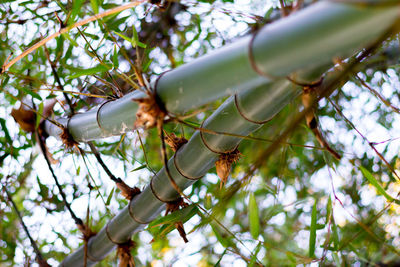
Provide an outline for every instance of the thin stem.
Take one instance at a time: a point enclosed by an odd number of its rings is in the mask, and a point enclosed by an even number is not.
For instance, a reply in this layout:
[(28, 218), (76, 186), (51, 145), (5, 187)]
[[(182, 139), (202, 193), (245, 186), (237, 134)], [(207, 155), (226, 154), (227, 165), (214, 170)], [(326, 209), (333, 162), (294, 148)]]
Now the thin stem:
[[(122, 97), (123, 95), (122, 91), (118, 84), (113, 77), (107, 70), (106, 72), (109, 77), (113, 82), (115, 86), (111, 87), (114, 91), (114, 94), (118, 96), (118, 97)], [(97, 53), (91, 45), (89, 41), (86, 38), (82, 32), (78, 27), (78, 31), (85, 41), (89, 47), (92, 51), (92, 52), (96, 57), (101, 64), (105, 66), (105, 64), (98, 55)]]
[(337, 112), (346, 122), (348, 124), (355, 130), (358, 134), (374, 151), (378, 156), (385, 164), (389, 169), (397, 180), (398, 181), (400, 181), (400, 177), (399, 176), (390, 164), (384, 157), (375, 147), (374, 143), (370, 142), (355, 126), (343, 113), (337, 105), (331, 101), (328, 97), (328, 102), (332, 105)]
[(99, 152), (98, 151), (93, 143), (94, 142), (87, 142), (92, 152), (95, 156), (98, 162), (102, 167), (103, 169), (107, 174), (110, 178), (110, 179), (116, 183), (121, 182), (121, 178), (118, 178), (114, 176), (110, 170), (106, 165), (102, 159)]
[(55, 62), (52, 62), (50, 58), (50, 55), (49, 50), (48, 50), (46, 45), (44, 44), (45, 53), (50, 65), (52, 72), (56, 82), (58, 83), (59, 87), (59, 88), (63, 93), (65, 99), (71, 111), (71, 115), (75, 113), (74, 108), (70, 99), (67, 94), (64, 90), (64, 87), (62, 83), (55, 67)]
[(37, 245), (35, 241), (30, 234), (30, 233), (27, 227), (24, 222), (20, 212), (17, 207), (14, 201), (13, 200), (11, 195), (7, 189), (6, 186), (3, 186), (3, 190), (6, 192), (9, 202), (11, 202), (12, 205), (16, 213), (25, 232), (34, 250), (37, 257), (37, 261), (40, 267), (41, 266), (49, 266), (44, 258)]
[(46, 153), (46, 148), (44, 142), (44, 140), (39, 136), (37, 137), (43, 155), (50, 171), (54, 180), (65, 205), (71, 216), (77, 225), (83, 225), (83, 221), (79, 218), (76, 216), (66, 198), (66, 196), (62, 188), (61, 184), (60, 184), (56, 175), (52, 167), (49, 159)]

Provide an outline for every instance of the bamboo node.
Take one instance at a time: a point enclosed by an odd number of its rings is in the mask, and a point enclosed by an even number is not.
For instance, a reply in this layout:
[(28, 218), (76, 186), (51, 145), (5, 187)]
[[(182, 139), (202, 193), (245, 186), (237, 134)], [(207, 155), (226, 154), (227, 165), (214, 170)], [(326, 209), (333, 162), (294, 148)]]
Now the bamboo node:
[(91, 237), (96, 235), (96, 232), (92, 231), (87, 225), (82, 222), (80, 222), (76, 224), (78, 229), (82, 234), (83, 235), (82, 238), (86, 243)]
[(169, 134), (167, 132), (164, 139), (166, 144), (175, 152), (183, 145), (187, 143), (188, 141), (186, 138), (182, 137), (178, 137), (173, 133)]
[(131, 200), (137, 195), (141, 193), (141, 190), (137, 187), (132, 187), (128, 186), (125, 182), (120, 179), (119, 180), (119, 181), (115, 183), (117, 187), (117, 188), (121, 190), (121, 195), (125, 198), (130, 201)]
[[(166, 203), (166, 211), (165, 216), (178, 210), (187, 207), (188, 205), (181, 196), (177, 200), (169, 202)], [(175, 221), (175, 226), (185, 243), (187, 243), (189, 242), (187, 238), (186, 233), (184, 229), (183, 222), (181, 221), (177, 221), (176, 223)]]
[(62, 128), (62, 134), (61, 132), (60, 137), (64, 145), (68, 148), (72, 148), (78, 145), (78, 142), (76, 142), (68, 130), (67, 126)]
[(230, 173), (232, 164), (237, 162), (240, 158), (241, 154), (237, 148), (234, 151), (225, 153), (221, 153), (218, 160), (215, 163), (216, 171), (221, 180), (220, 185), (220, 189), (225, 184), (227, 180)]
[(136, 99), (132, 100), (139, 103), (139, 107), (136, 116), (135, 128), (142, 127), (148, 129), (157, 126), (162, 125), (162, 124), (167, 113), (161, 106), (157, 101), (155, 93), (148, 93), (148, 97)]
[(133, 249), (136, 245), (134, 241), (132, 240), (130, 240), (124, 243), (118, 244), (117, 253), (119, 260), (119, 267), (134, 267), (135, 265), (133, 257), (131, 253), (132, 247)]

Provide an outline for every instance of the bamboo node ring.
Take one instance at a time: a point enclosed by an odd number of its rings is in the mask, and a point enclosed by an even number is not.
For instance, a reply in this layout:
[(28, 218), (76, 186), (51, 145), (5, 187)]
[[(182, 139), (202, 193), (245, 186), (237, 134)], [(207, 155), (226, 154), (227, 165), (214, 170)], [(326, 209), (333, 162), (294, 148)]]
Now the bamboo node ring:
[(104, 102), (99, 106), (99, 107), (96, 112), (96, 121), (99, 128), (100, 129), (102, 129), (102, 126), (101, 126), (99, 114), (102, 107), (106, 104), (115, 100), (108, 100)]
[(238, 96), (236, 93), (234, 96), (234, 102), (237, 110), (241, 117), (247, 121), (248, 121), (255, 124), (259, 124), (261, 125), (266, 123), (270, 121), (273, 118), (270, 118), (266, 120), (259, 121), (255, 120), (253, 120), (247, 117), (241, 109), (239, 103)]

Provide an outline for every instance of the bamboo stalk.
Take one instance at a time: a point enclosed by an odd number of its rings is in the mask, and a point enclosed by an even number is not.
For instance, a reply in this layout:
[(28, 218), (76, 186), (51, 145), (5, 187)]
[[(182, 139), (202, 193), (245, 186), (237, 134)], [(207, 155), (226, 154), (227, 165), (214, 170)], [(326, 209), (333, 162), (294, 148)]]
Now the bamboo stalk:
[[(231, 95), (254, 88), (266, 83), (278, 80), (288, 75), (296, 76), (293, 72), (310, 69), (330, 63), (334, 57), (344, 58), (373, 42), (380, 34), (393, 25), (399, 16), (399, 6), (379, 7), (365, 6), (327, 1), (321, 1), (305, 9), (265, 27), (254, 37), (245, 37), (233, 43), (164, 74), (158, 80), (156, 85), (157, 95), (168, 111), (178, 115), (227, 95)], [(137, 108), (137, 103), (131, 100), (143, 97), (142, 93), (135, 91), (118, 100), (104, 104), (98, 114), (95, 110), (72, 116), (68, 124), (69, 131), (76, 141), (88, 141), (113, 135), (118, 135), (134, 129), (135, 115)], [(61, 129), (47, 121), (45, 125), (46, 130), (50, 135), (59, 136)], [(62, 123), (67, 124), (67, 120), (63, 118)]]

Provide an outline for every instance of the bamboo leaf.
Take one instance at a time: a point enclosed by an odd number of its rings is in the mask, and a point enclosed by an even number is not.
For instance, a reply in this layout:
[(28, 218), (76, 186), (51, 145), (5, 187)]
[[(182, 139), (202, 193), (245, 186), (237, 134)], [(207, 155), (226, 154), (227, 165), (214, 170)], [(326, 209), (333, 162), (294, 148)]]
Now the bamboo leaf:
[(83, 3), (84, 5), (84, 0), (74, 0), (73, 2), (71, 15), (70, 20), (72, 23), (75, 19), (75, 18), (79, 13), (82, 8)]
[(99, 73), (101, 73), (107, 71), (111, 69), (111, 67), (110, 65), (106, 65), (100, 64), (96, 66), (91, 68), (85, 69), (80, 69), (76, 68), (74, 69), (74, 73), (67, 78), (72, 79), (82, 76), (89, 75), (93, 75)]
[[(43, 114), (44, 105), (43, 102), (41, 102), (38, 107), (38, 114)], [(41, 120), (42, 117), (38, 115), (36, 115), (36, 126), (35, 128), (37, 129)]]
[(337, 267), (338, 266), (342, 266), (340, 260), (339, 256), (338, 256), (337, 252), (333, 252), (332, 255), (332, 257)]
[(257, 204), (254, 193), (251, 193), (249, 199), (249, 216), (250, 228), (250, 232), (253, 238), (256, 239), (258, 238), (260, 229), (259, 217), (259, 213)]
[(316, 231), (317, 229), (316, 225), (317, 219), (317, 201), (315, 201), (312, 211), (311, 218), (310, 230), (309, 247), (309, 257), (314, 258), (315, 256), (316, 235)]
[(18, 87), (18, 91), (19, 90), (29, 95), (30, 95), (34, 98), (39, 100), (42, 101), (42, 100), (41, 96), (37, 93), (24, 87), (25, 86), (20, 86), (22, 87)]
[(222, 231), (221, 233), (220, 227), (213, 222), (210, 224), (212, 229), (214, 233), (214, 234), (221, 245), (226, 248), (227, 247), (229, 247), (230, 243), (230, 239), (223, 236)]
[(5, 137), (7, 141), (7, 143), (12, 144), (12, 140), (8, 130), (6, 126), (6, 120), (2, 118), (0, 118), (0, 124), (3, 131), (5, 135)]
[(397, 204), (400, 204), (400, 201), (396, 199), (395, 199), (387, 193), (375, 178), (367, 169), (362, 166), (360, 166), (360, 169), (362, 173), (369, 182), (371, 184), (375, 187), (378, 192), (382, 195), (389, 201), (393, 201)]
[(156, 237), (161, 237), (167, 235), (167, 234), (175, 229), (175, 222), (176, 222), (180, 221), (184, 223), (187, 221), (199, 212), (197, 207), (194, 205), (190, 205), (186, 207), (186, 208), (178, 210), (168, 215), (155, 220), (148, 225), (148, 228), (151, 233)]
[(329, 195), (327, 206), (326, 220), (326, 224), (327, 222), (328, 224), (331, 218), (332, 215), (333, 217), (332, 207), (332, 203), (331, 198)]
[(165, 216), (159, 218), (150, 223), (148, 227), (150, 228), (165, 224), (172, 224), (178, 221), (180, 221), (185, 222), (196, 214), (198, 209), (195, 205), (190, 205), (182, 209), (175, 211), (172, 213)]
[(117, 69), (119, 66), (119, 64), (117, 50), (116, 45), (114, 45), (113, 58), (112, 56), (113, 60), (113, 64), (115, 69)]
[(336, 251), (338, 250), (339, 246), (339, 236), (337, 226), (333, 217), (332, 218), (331, 222), (332, 232), (333, 246)]
[(147, 167), (147, 165), (145, 164), (143, 165), (142, 165), (130, 171), (131, 172), (137, 171), (143, 169)]
[(259, 242), (253, 253), (253, 254), (248, 265), (250, 267), (254, 266), (257, 260), (257, 256), (262, 246), (262, 244), (263, 243)]
[(137, 31), (134, 25), (132, 27), (133, 36), (132, 34), (131, 42), (134, 47), (138, 46), (142, 48), (146, 48), (147, 47), (146, 44), (143, 43), (139, 41), (139, 39)]
[(214, 266), (215, 267), (221, 266), (220, 265), (220, 263), (224, 255), (226, 254), (227, 250), (226, 248), (223, 253), (221, 255), (219, 259)]
[[(66, 39), (70, 41), (70, 42), (74, 47), (78, 47), (79, 46), (77, 42), (72, 38), (71, 37), (68, 32), (64, 33), (61, 35), (66, 38)], [(67, 58), (67, 55), (66, 56)]]
[(131, 43), (132, 43), (132, 39), (126, 36), (121, 33), (116, 32), (116, 31), (113, 32), (125, 40)]
[(151, 59), (147, 60), (147, 61), (143, 66), (143, 72), (146, 72), (150, 65), (153, 61), (153, 59)]
[(110, 203), (115, 190), (115, 187), (113, 187), (106, 201), (105, 205), (108, 206)]
[(212, 207), (212, 198), (211, 194), (206, 194), (204, 201), (204, 207), (207, 209), (211, 209)]
[(99, 12), (99, 9), (97, 0), (90, 0), (93, 12), (96, 14)]

